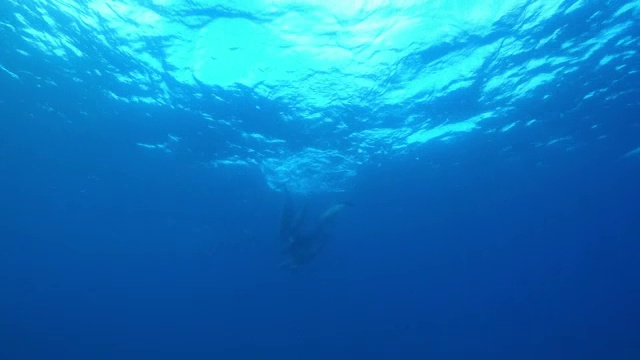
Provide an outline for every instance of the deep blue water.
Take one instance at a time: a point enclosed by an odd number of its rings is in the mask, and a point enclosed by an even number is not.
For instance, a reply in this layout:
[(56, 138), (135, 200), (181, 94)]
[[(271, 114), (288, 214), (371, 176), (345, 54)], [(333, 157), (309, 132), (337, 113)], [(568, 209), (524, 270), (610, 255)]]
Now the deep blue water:
[[(385, 81), (355, 67), (309, 65), (301, 71), (276, 62), (258, 84), (233, 72), (253, 57), (230, 51), (219, 56), (235, 66), (205, 74), (200, 65), (193, 65), (194, 83), (184, 79), (170, 37), (126, 39), (100, 8), (109, 2), (87, 2), (109, 41), (103, 42), (81, 25), (73, 31), (78, 14), (70, 12), (65, 2), (11, 2), (2, 6), (0, 96), (0, 359), (399, 359), (640, 359), (640, 157), (638, 30), (638, 2), (558, 2), (559, 9), (535, 11), (537, 2), (518, 3), (485, 33), (463, 34), (436, 45), (411, 43)], [(329, 230), (329, 242), (317, 258), (293, 272), (280, 268), (283, 256), (277, 234), (285, 198), (280, 184), (290, 185), (296, 205), (308, 204), (312, 218), (340, 200), (355, 204), (339, 214)], [(185, 22), (213, 42), (235, 37), (221, 30), (237, 19), (275, 26), (295, 15), (324, 16), (292, 3), (274, 13), (240, 6), (127, 2)], [(439, 89), (421, 69), (453, 69), (483, 45), (499, 43), (499, 49), (516, 47), (510, 38), (550, 45), (483, 57), (483, 65), (455, 75), (466, 80)], [(375, 15), (383, 19), (413, 15), (416, 10), (383, 9), (333, 14), (347, 28)], [(85, 56), (76, 58), (56, 53), (42, 34), (68, 37)], [(371, 79), (376, 87), (358, 92), (344, 84)], [(146, 53), (162, 60), (162, 72), (141, 60)], [(120, 9), (115, 21), (127, 22), (140, 14)], [(606, 33), (605, 40), (584, 58), (579, 53)], [(211, 30), (203, 19), (230, 21)], [(529, 80), (550, 74), (557, 77), (539, 82)], [(337, 80), (321, 88), (326, 76)], [(50, 23), (65, 24), (55, 33)], [(44, 13), (55, 20), (39, 22)], [(536, 58), (548, 62), (532, 66)]]

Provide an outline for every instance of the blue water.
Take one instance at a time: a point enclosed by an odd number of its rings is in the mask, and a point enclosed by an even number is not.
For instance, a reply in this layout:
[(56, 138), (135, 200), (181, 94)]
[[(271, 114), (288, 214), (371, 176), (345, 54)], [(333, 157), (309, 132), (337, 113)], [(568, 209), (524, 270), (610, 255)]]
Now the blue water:
[[(259, 1), (5, 0), (0, 6), (0, 357), (6, 359), (477, 359), (640, 359), (640, 58), (640, 1)], [(317, 256), (294, 270), (279, 266), (288, 259), (278, 232), (287, 195), (312, 223), (328, 208), (345, 200), (355, 205), (341, 211), (327, 229), (328, 240)]]

